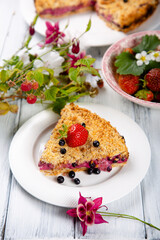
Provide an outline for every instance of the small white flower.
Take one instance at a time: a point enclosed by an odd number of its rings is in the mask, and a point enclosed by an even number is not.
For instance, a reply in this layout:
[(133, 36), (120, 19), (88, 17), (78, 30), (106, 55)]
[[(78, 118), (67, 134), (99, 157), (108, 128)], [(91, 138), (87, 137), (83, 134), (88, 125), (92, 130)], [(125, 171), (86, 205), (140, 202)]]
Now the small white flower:
[(19, 59), (23, 61), (24, 66), (30, 63), (29, 56), (26, 49), (25, 48), (21, 50), (20, 50), (17, 55), (18, 57), (19, 55)]
[(160, 51), (154, 51), (150, 53), (150, 56), (151, 60), (158, 62), (160, 62)]
[(135, 56), (137, 60), (137, 66), (142, 66), (143, 64), (143, 63), (147, 65), (150, 63), (148, 62), (152, 59), (151, 58), (149, 54), (148, 56), (146, 51), (142, 51), (141, 53), (137, 53)]

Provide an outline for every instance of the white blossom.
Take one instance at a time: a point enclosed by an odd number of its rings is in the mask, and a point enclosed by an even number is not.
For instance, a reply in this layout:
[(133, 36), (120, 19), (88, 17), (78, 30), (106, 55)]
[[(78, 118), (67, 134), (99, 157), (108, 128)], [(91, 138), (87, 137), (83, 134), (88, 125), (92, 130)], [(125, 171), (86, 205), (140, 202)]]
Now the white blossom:
[(45, 47), (40, 49), (37, 47), (36, 47), (32, 49), (33, 50), (29, 52), (34, 55), (35, 54), (39, 57), (40, 57), (41, 60), (36, 59), (34, 62), (34, 67), (36, 68), (44, 66), (45, 67), (50, 68), (54, 70), (54, 75), (56, 76), (60, 74), (63, 70), (61, 66), (64, 60), (64, 58), (60, 56), (58, 52), (52, 50), (52, 47)]
[(151, 60), (158, 62), (160, 62), (160, 51), (154, 51), (150, 53), (150, 56)]
[(141, 53), (137, 53), (135, 56), (137, 60), (137, 64), (138, 66), (142, 66), (143, 64), (143, 63), (147, 65), (148, 65), (150, 60), (151, 60), (150, 56), (149, 54), (148, 56), (146, 51), (142, 51)]

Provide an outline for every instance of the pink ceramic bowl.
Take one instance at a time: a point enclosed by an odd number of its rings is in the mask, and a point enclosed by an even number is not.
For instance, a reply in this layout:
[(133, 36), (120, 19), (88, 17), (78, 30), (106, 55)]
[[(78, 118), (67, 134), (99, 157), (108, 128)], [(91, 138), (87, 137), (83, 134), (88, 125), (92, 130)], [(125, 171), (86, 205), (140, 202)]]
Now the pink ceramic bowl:
[(150, 102), (143, 100), (137, 98), (128, 94), (122, 90), (119, 86), (115, 77), (115, 69), (114, 65), (115, 57), (119, 54), (126, 48), (131, 48), (140, 43), (143, 36), (147, 34), (148, 35), (157, 35), (160, 39), (160, 31), (143, 31), (145, 32), (140, 32), (132, 34), (122, 39), (111, 46), (105, 53), (102, 60), (102, 72), (105, 79), (112, 89), (122, 96), (131, 101), (140, 105), (147, 107), (160, 109), (160, 103), (152, 102)]

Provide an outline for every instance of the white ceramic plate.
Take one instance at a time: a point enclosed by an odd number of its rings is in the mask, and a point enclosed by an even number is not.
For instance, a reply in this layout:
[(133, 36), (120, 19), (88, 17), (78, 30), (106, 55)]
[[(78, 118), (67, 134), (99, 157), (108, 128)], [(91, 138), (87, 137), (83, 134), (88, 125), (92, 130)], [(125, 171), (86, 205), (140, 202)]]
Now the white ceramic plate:
[(81, 185), (75, 185), (71, 179), (67, 176), (65, 178), (65, 182), (62, 184), (58, 184), (56, 180), (56, 176), (51, 177), (47, 177), (42, 174), (37, 167), (40, 156), (44, 148), (44, 145), (49, 138), (51, 131), (58, 119), (58, 115), (49, 110), (45, 110), (36, 115), (26, 122), (18, 131), (14, 137), (11, 144), (9, 154), (10, 167), (16, 179), (24, 189), (37, 198), (46, 202), (56, 205), (66, 207), (72, 207), (76, 206), (79, 196), (79, 192), (81, 192), (83, 196), (95, 198), (102, 196), (103, 198), (103, 203), (108, 203), (118, 199), (129, 193), (133, 189), (137, 186), (144, 177), (149, 167), (151, 155), (150, 147), (147, 138), (142, 130), (134, 121), (124, 114), (113, 109), (97, 104), (78, 104), (96, 113), (100, 116), (110, 121), (113, 126), (116, 127), (120, 134), (124, 136), (130, 155), (127, 166), (114, 168), (110, 173), (106, 172), (102, 172), (98, 175), (89, 175), (83, 171), (75, 174), (81, 181)]
[[(104, 21), (99, 18), (96, 13), (91, 12), (87, 13), (86, 13), (74, 15), (65, 18), (59, 19), (60, 25), (60, 29), (63, 30), (69, 20), (69, 26), (67, 30), (66, 29), (67, 35), (68, 35), (72, 38), (73, 37), (78, 36), (83, 32), (84, 32), (88, 22), (91, 16), (92, 23), (92, 26), (89, 32), (84, 35), (81, 39), (82, 44), (86, 47), (91, 46), (98, 46), (109, 45), (121, 39), (127, 35), (127, 34), (121, 32), (115, 31), (107, 27)], [(153, 15), (139, 27), (134, 30), (135, 31), (130, 31), (128, 34), (136, 32), (155, 29), (159, 24), (160, 22), (160, 5), (159, 5)], [(22, 13), (25, 19), (28, 24), (31, 24), (36, 13), (34, 4), (34, 0), (21, 0), (21, 7)], [(43, 35), (45, 34), (46, 27), (45, 24), (46, 19), (39, 18), (38, 20), (35, 28), (37, 32)]]

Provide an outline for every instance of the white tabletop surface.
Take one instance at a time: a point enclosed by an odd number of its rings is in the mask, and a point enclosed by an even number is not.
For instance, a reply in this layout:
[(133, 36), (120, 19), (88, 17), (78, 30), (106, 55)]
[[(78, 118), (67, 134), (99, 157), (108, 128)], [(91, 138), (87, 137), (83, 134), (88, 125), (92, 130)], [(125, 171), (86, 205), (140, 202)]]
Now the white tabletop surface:
[[(17, 101), (19, 108), (18, 114), (9, 113), (4, 116), (0, 116), (0, 239), (86, 239), (108, 239), (121, 240), (136, 239), (140, 240), (145, 239), (151, 240), (160, 239), (160, 232), (146, 226), (141, 223), (130, 220), (111, 218), (107, 218), (108, 224), (95, 225), (89, 228), (85, 237), (83, 237), (81, 227), (78, 221), (73, 219), (66, 214), (67, 209), (48, 204), (33, 197), (24, 190), (17, 182), (11, 172), (9, 166), (8, 153), (11, 141), (15, 133), (21, 125), (34, 115), (44, 109), (42, 105), (35, 104), (32, 106), (23, 101)], [(118, 110), (124, 113), (137, 122), (146, 134), (151, 146), (152, 155), (150, 167), (144, 179), (134, 190), (124, 197), (119, 200), (113, 202), (107, 205), (110, 212), (124, 213), (133, 215), (160, 227), (160, 110), (150, 109), (134, 104), (123, 98), (116, 93), (105, 83), (105, 86), (95, 98), (91, 98), (87, 97), (81, 98), (81, 102), (89, 102), (102, 104)], [(8, 59), (21, 45), (28, 27), (24, 20), (19, 8), (20, 0), (0, 0), (0, 59)], [(87, 48), (87, 52), (97, 59), (96, 63), (96, 67), (100, 69), (102, 57), (108, 46)], [(36, 34), (36, 39), (41, 39), (40, 35)]]

